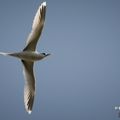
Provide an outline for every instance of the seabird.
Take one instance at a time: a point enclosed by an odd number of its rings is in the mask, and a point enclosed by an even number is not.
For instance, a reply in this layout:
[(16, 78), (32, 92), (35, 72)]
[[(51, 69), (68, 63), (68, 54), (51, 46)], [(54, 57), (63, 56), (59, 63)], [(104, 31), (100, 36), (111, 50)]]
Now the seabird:
[(36, 52), (36, 46), (40, 36), (41, 35), (44, 24), (46, 11), (46, 2), (43, 2), (39, 7), (33, 21), (32, 28), (32, 29), (28, 37), (25, 48), (20, 52), (10, 53), (8, 53), (0, 52), (1, 55), (10, 56), (15, 57), (20, 59), (23, 65), (23, 72), (25, 80), (24, 95), (24, 102), (26, 111), (30, 114), (31, 114), (34, 100), (35, 94), (35, 79), (33, 70), (34, 62), (42, 59), (45, 58), (45, 57), (50, 55), (51, 54), (40, 53)]

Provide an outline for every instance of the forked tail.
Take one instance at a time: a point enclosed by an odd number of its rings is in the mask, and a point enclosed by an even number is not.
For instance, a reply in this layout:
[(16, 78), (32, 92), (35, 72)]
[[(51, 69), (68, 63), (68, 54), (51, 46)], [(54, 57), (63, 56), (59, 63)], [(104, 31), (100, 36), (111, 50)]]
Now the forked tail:
[(4, 55), (5, 56), (9, 55), (9, 53), (0, 52), (0, 55)]

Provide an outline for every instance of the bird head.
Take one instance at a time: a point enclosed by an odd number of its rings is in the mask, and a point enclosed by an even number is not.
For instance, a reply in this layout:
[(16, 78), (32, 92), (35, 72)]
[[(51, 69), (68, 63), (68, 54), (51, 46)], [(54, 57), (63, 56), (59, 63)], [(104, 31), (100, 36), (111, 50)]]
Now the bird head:
[(49, 56), (51, 54), (41, 53), (41, 55), (43, 58)]

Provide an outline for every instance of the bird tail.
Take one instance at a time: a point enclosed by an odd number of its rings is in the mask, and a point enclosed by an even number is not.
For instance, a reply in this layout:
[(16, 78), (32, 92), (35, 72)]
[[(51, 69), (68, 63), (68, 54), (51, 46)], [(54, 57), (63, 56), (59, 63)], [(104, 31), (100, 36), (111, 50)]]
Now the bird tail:
[(0, 55), (4, 55), (5, 56), (9, 55), (9, 53), (0, 52)]

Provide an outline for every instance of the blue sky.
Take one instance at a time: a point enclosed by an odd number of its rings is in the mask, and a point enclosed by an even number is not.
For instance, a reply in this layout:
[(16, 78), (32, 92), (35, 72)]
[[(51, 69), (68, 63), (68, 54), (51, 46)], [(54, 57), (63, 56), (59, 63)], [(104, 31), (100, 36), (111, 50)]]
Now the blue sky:
[[(17, 59), (8, 57), (0, 56), (0, 119), (9, 120), (33, 120), (37, 119), (44, 120), (92, 120), (118, 120), (117, 113), (114, 109), (115, 105), (120, 105), (120, 53), (119, 55), (120, 47), (120, 0), (76, 0), (72, 1), (68, 0), (46, 0), (47, 4), (47, 9), (45, 25), (39, 42), (37, 47), (37, 51), (42, 52), (51, 53), (52, 55), (45, 59), (35, 64), (36, 86), (36, 96), (32, 114), (28, 115), (24, 108), (23, 99), (24, 80), (22, 72), (22, 65)], [(23, 1), (13, 0), (9, 1), (5, 0), (0, 0), (0, 51), (7, 52), (13, 52), (21, 50), (24, 48), (27, 36), (31, 30), (32, 21), (37, 10), (42, 1), (38, 0), (29, 0)]]

